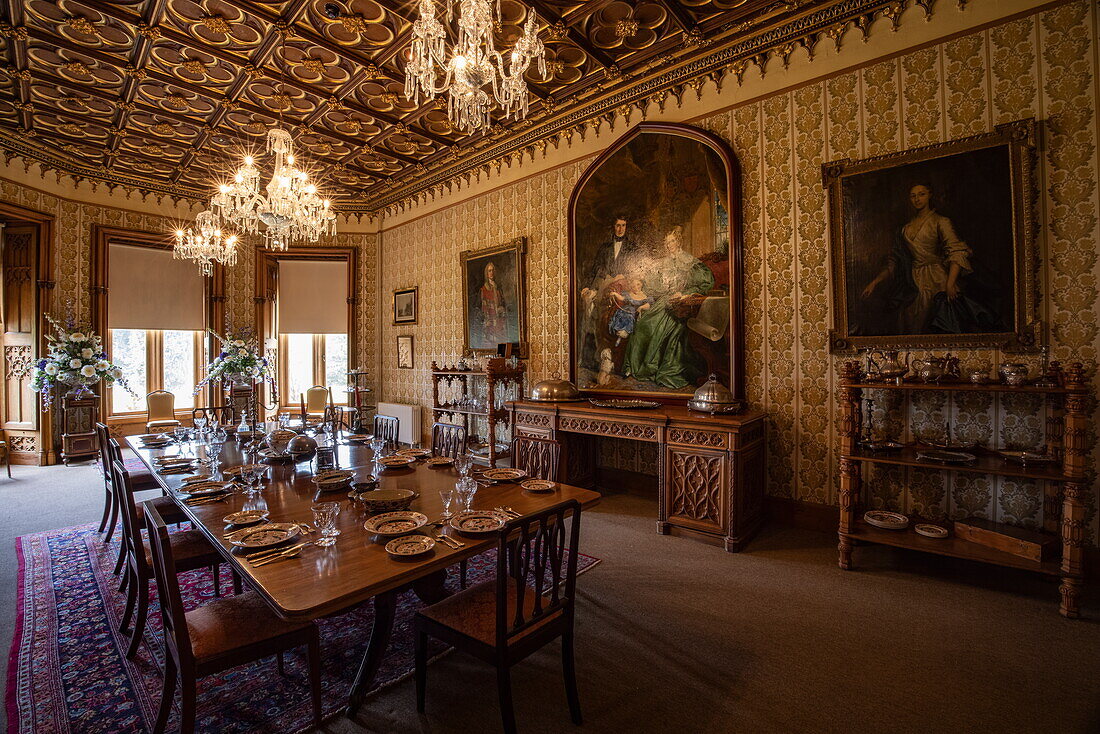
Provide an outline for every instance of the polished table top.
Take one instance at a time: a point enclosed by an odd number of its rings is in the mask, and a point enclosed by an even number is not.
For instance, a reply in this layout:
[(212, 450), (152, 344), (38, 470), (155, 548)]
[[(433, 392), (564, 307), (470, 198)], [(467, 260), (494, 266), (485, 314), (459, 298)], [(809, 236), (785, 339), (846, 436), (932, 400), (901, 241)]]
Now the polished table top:
[[(310, 464), (272, 464), (261, 498), (266, 504), (271, 522), (313, 522), (311, 506), (316, 501), (340, 501), (341, 509), (337, 525), (341, 533), (333, 547), (306, 546), (298, 556), (255, 568), (223, 536), (227, 531), (221, 518), (232, 512), (256, 506), (241, 492), (229, 494), (225, 501), (191, 506), (182, 502), (179, 492), (185, 474), (157, 474), (153, 458), (180, 453), (178, 445), (153, 450), (142, 446), (139, 435), (126, 438), (129, 446), (149, 467), (163, 489), (174, 498), (193, 522), (282, 617), (290, 619), (313, 619), (339, 611), (443, 569), (496, 546), (496, 535), (481, 538), (449, 532), (467, 545), (456, 550), (439, 541), (431, 552), (411, 559), (394, 559), (384, 551), (385, 539), (373, 535), (362, 527), (368, 513), (347, 497), (347, 490), (328, 493), (316, 500)], [(535, 495), (514, 484), (481, 486), (470, 507), (483, 510), (505, 505), (522, 514), (533, 513), (569, 499), (576, 499), (586, 509), (601, 499), (597, 492), (562, 484), (553, 492)], [(419, 462), (412, 468), (384, 471), (380, 487), (413, 489), (421, 492), (410, 507), (434, 520), (443, 514), (439, 490), (454, 485), (460, 475), (452, 468), (433, 469)], [(356, 480), (369, 478), (372, 452), (368, 445), (338, 447), (338, 467), (355, 471)], [(247, 463), (246, 456), (232, 439), (226, 442), (221, 453), (222, 467)], [(316, 531), (305, 538), (313, 541), (320, 536)]]

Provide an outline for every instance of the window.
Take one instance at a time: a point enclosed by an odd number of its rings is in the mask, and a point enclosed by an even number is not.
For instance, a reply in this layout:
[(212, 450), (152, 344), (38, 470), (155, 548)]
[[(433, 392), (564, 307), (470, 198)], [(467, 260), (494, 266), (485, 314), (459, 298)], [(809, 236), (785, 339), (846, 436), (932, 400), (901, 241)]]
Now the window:
[(291, 333), (280, 335), (280, 368), (282, 391), (282, 405), (297, 408), (305, 391), (315, 385), (325, 385), (331, 389), (333, 402), (344, 405), (347, 401), (346, 387), (347, 381), (346, 376), (348, 360), (348, 334), (316, 334)]
[(201, 379), (205, 356), (205, 345), (202, 331), (172, 330), (113, 329), (109, 330), (109, 351), (112, 362), (122, 369), (135, 396), (120, 388), (111, 388), (111, 414), (137, 413), (146, 410), (145, 395), (155, 390), (162, 389), (174, 393), (176, 410), (189, 409), (196, 406), (195, 385)]

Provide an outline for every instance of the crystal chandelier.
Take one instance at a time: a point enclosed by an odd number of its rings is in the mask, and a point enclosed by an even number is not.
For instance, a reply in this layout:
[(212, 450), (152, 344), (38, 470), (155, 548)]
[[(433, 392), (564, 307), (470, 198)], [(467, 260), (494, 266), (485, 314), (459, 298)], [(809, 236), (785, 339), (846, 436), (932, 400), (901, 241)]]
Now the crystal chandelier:
[(194, 227), (175, 230), (175, 243), (173, 252), (175, 259), (189, 259), (198, 262), (202, 274), (208, 276), (212, 274), (214, 261), (228, 267), (236, 264), (238, 236), (224, 232), (218, 221), (218, 217), (209, 209), (198, 214), (195, 219)]
[(265, 246), (274, 250), (285, 250), (292, 244), (317, 241), (321, 236), (335, 233), (336, 214), (330, 209), (330, 200), (321, 198), (306, 172), (295, 167), (293, 140), (289, 132), (281, 128), (273, 128), (267, 134), (267, 152), (274, 152), (275, 162), (272, 177), (261, 194), (260, 173), (251, 154), (244, 157), (244, 163), (234, 175), (232, 183), (220, 185), (218, 193), (210, 200), (210, 208), (216, 220), (225, 227), (233, 226), (245, 235), (261, 232)]
[[(458, 39), (448, 61), (445, 46), (447, 32), (437, 16), (435, 0), (419, 0), (419, 15), (413, 26), (409, 61), (406, 70), (405, 97), (417, 104), (444, 92), (448, 92), (448, 113), (451, 120), (461, 131), (470, 132), (491, 125), (490, 113), (495, 99), (505, 117), (525, 118), (528, 108), (528, 87), (524, 75), (536, 59), (540, 76), (546, 77), (545, 47), (537, 35), (535, 13), (528, 12), (523, 34), (513, 46), (508, 64), (493, 46), (493, 26), (501, 21), (498, 1), (495, 14), (490, 0), (444, 0), (447, 23), (451, 22), (454, 3), (458, 4)], [(441, 70), (444, 77), (441, 85), (435, 84)]]

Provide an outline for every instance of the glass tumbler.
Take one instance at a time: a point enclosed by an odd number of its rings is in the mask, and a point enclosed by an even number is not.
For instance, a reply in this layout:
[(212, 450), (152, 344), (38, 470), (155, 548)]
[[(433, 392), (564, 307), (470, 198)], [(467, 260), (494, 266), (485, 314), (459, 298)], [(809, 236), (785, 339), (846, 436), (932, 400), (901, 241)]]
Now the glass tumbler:
[(336, 541), (336, 537), (340, 535), (340, 531), (336, 527), (336, 521), (340, 511), (340, 505), (336, 502), (322, 502), (312, 506), (312, 510), (315, 524), (320, 532), (321, 538), (317, 541), (317, 545), (326, 547), (333, 545)]

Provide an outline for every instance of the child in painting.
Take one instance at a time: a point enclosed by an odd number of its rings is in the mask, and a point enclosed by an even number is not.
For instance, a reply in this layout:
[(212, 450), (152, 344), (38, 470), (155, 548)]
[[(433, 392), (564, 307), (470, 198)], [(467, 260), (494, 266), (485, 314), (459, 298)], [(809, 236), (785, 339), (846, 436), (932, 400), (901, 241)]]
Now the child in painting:
[(628, 282), (628, 288), (621, 292), (612, 292), (610, 296), (616, 306), (616, 310), (613, 315), (609, 324), (609, 330), (612, 335), (618, 337), (615, 343), (616, 347), (633, 333), (637, 316), (650, 308), (653, 302), (644, 291), (642, 281), (637, 278), (631, 278)]

